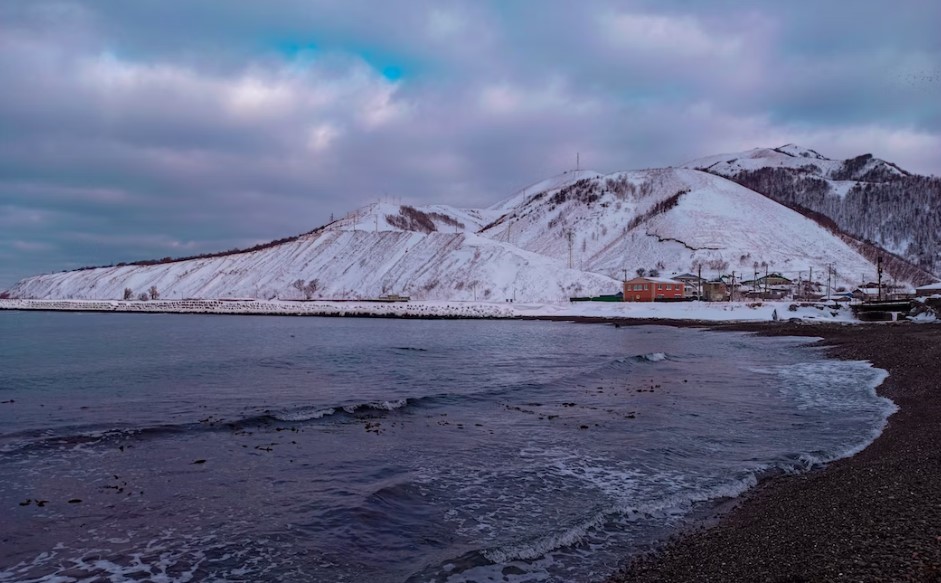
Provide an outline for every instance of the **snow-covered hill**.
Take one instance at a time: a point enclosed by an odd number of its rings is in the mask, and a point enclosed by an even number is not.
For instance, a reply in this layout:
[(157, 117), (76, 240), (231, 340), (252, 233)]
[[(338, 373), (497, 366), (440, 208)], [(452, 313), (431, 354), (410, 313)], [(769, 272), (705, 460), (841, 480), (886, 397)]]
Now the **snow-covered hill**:
[(812, 150), (792, 145), (772, 149), (764, 148), (703, 158), (686, 163), (682, 167), (699, 169), (728, 178), (790, 207), (823, 216), (841, 230), (862, 241), (870, 241), (936, 275), (941, 275), (941, 178), (914, 175), (893, 164), (866, 154), (845, 160), (831, 160)]
[[(662, 276), (700, 270), (707, 277), (732, 274), (748, 279), (756, 272), (779, 272), (792, 279), (806, 278), (812, 270), (823, 281), (829, 265), (835, 269), (834, 285), (854, 286), (862, 278), (875, 279), (875, 255), (865, 245), (765, 196), (717, 175), (714, 171), (761, 172), (769, 166), (831, 177), (872, 173), (880, 164), (847, 165), (795, 147), (752, 151), (751, 157), (706, 159), (710, 172), (685, 167), (600, 174), (589, 171), (569, 172), (535, 184), (487, 209), (461, 209), (443, 205), (415, 207), (384, 203), (371, 204), (310, 233), (249, 251), (175, 261), (87, 269), (25, 278), (10, 290), (11, 297), (49, 299), (121, 299), (128, 288), (136, 295), (155, 287), (163, 298), (362, 299), (397, 293), (425, 300), (455, 300), (557, 302), (574, 295), (616, 293), (621, 279), (640, 268), (660, 270)], [(899, 278), (905, 280), (918, 270), (901, 262)], [(806, 169), (800, 161), (812, 162), (816, 169)]]
[(852, 286), (863, 275), (875, 278), (875, 266), (855, 246), (803, 215), (724, 178), (700, 171), (682, 169), (659, 169), (590, 176), (558, 187), (536, 192), (531, 188), (524, 197), (517, 196), (500, 206), (507, 212), (481, 234), (569, 263), (575, 268), (619, 278), (640, 268), (657, 269), (665, 274), (702, 271), (709, 277), (736, 272), (739, 277), (753, 278), (755, 271), (777, 271), (793, 279), (806, 278), (812, 269), (821, 275), (832, 265), (840, 285)]
[(100, 268), (38, 276), (21, 281), (10, 291), (14, 298), (121, 299), (126, 287), (137, 295), (155, 286), (163, 298), (229, 298), (300, 299), (306, 297), (329, 299), (373, 298), (386, 294), (404, 294), (417, 299), (478, 300), (502, 301), (513, 299), (544, 302), (564, 301), (571, 295), (613, 293), (619, 289), (617, 280), (568, 269), (557, 261), (470, 233), (425, 233), (391, 230), (376, 232), (328, 228), (275, 247), (259, 251), (153, 265)]

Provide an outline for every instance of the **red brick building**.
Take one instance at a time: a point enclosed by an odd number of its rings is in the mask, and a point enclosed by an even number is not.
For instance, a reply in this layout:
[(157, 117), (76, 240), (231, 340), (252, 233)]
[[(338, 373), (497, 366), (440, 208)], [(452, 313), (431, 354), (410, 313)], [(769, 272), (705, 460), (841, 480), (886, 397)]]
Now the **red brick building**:
[(637, 277), (623, 283), (623, 300), (630, 302), (650, 302), (660, 299), (684, 299), (684, 283), (670, 279), (655, 277)]

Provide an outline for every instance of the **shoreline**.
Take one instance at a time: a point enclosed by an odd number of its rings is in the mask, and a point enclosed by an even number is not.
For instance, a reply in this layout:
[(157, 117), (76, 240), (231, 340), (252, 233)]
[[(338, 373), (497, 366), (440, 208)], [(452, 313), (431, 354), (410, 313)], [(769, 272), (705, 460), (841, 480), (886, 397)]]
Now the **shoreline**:
[[(941, 581), (941, 352), (941, 327), (906, 323), (859, 326), (799, 324), (685, 323), (677, 327), (705, 327), (713, 330), (753, 332), (761, 336), (792, 336), (815, 337), (831, 358), (868, 361), (890, 374), (876, 391), (899, 406), (880, 435), (860, 452), (804, 474), (771, 476), (738, 498), (726, 500), (694, 517), (687, 526), (651, 552), (633, 558), (607, 583), (682, 581), (773, 581), (788, 582), (848, 580), (857, 581)], [(635, 323), (610, 321), (621, 326)]]

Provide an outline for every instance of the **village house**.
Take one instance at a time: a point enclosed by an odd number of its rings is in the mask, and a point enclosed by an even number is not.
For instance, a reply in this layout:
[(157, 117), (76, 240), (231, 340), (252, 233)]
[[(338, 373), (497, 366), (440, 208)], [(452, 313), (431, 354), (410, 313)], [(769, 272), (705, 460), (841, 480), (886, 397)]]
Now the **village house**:
[(704, 282), (702, 284), (702, 294), (701, 299), (709, 302), (728, 301), (730, 297), (729, 285), (720, 279), (719, 280)]
[(682, 282), (664, 278), (654, 277), (636, 277), (623, 283), (623, 300), (631, 302), (650, 302), (660, 300), (684, 300), (684, 290), (685, 286)]
[(678, 281), (684, 284), (684, 296), (688, 298), (694, 298), (699, 296), (701, 283), (705, 282), (706, 280), (692, 273), (685, 273), (680, 275), (672, 276), (671, 279)]
[[(891, 283), (883, 284), (881, 289), (869, 283), (866, 287), (862, 287), (855, 289), (852, 293), (852, 297), (857, 300), (868, 301), (884, 300), (885, 301), (892, 301), (909, 299), (916, 295), (920, 295), (918, 291), (920, 288), (913, 290), (901, 284)], [(937, 290), (933, 293), (941, 293), (941, 290)]]
[(922, 286), (915, 288), (915, 294), (919, 297), (923, 297), (937, 295), (941, 295), (941, 282), (935, 282), (935, 283), (927, 285)]
[(879, 299), (880, 295), (880, 291), (878, 287), (861, 287), (854, 290), (851, 295), (852, 295), (853, 299), (864, 301), (871, 301)]

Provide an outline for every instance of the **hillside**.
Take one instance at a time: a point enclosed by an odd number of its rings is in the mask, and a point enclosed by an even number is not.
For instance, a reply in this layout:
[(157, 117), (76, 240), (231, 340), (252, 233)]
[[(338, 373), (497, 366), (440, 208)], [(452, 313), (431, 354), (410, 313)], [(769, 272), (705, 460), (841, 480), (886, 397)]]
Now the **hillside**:
[(682, 167), (700, 169), (732, 180), (801, 212), (808, 211), (822, 215), (848, 235), (883, 248), (936, 275), (941, 274), (941, 178), (914, 175), (893, 164), (866, 154), (846, 160), (831, 160), (812, 150), (790, 145), (773, 149), (761, 148), (745, 152), (717, 155), (688, 162)]
[(29, 278), (18, 283), (11, 291), (12, 297), (84, 299), (121, 298), (126, 287), (136, 295), (155, 286), (164, 298), (227, 298), (302, 299), (309, 297), (328, 299), (368, 298), (390, 293), (405, 294), (418, 299), (484, 300), (501, 301), (517, 298), (529, 301), (560, 301), (581, 293), (613, 293), (619, 284), (608, 277), (569, 270), (556, 261), (469, 233), (425, 233), (397, 230), (375, 232), (329, 228), (267, 250), (144, 266), (121, 266), (51, 274)]
[[(822, 275), (831, 264), (841, 285), (852, 286), (863, 276), (874, 278), (876, 254), (866, 254), (863, 244), (838, 234), (807, 217), (731, 181), (703, 172), (685, 169), (655, 169), (585, 177), (559, 187), (544, 190), (528, 189), (524, 198), (517, 196), (500, 206), (507, 213), (482, 231), (484, 235), (568, 263), (570, 256), (573, 267), (618, 278), (637, 269), (656, 269), (667, 274), (701, 270), (709, 277), (733, 272), (752, 278), (755, 272), (778, 271), (793, 279), (808, 276), (811, 269)], [(926, 275), (901, 262), (893, 267), (899, 279), (925, 279)]]
[[(718, 159), (709, 162), (710, 172), (680, 167), (602, 174), (590, 171), (568, 172), (527, 187), (488, 209), (461, 209), (443, 205), (412, 206), (383, 203), (368, 205), (309, 233), (245, 250), (178, 260), (166, 259), (139, 264), (103, 267), (31, 277), (16, 284), (9, 293), (12, 297), (47, 299), (120, 299), (128, 288), (136, 296), (154, 286), (163, 298), (363, 299), (391, 293), (408, 295), (416, 299), (557, 302), (574, 295), (614, 293), (621, 279), (641, 268), (668, 275), (701, 270), (707, 278), (734, 272), (740, 279), (770, 270), (794, 279), (814, 276), (825, 282), (828, 265), (834, 267), (834, 285), (850, 287), (875, 276), (875, 259), (883, 252), (854, 238), (805, 209), (800, 212), (712, 172), (718, 169), (739, 173), (773, 170), (811, 172), (793, 160), (813, 160), (821, 177), (860, 176), (897, 171), (894, 166), (868, 162), (846, 175), (844, 167), (809, 150), (805, 154), (764, 150), (743, 162)], [(899, 258), (886, 263), (887, 277), (920, 284), (931, 277)]]

